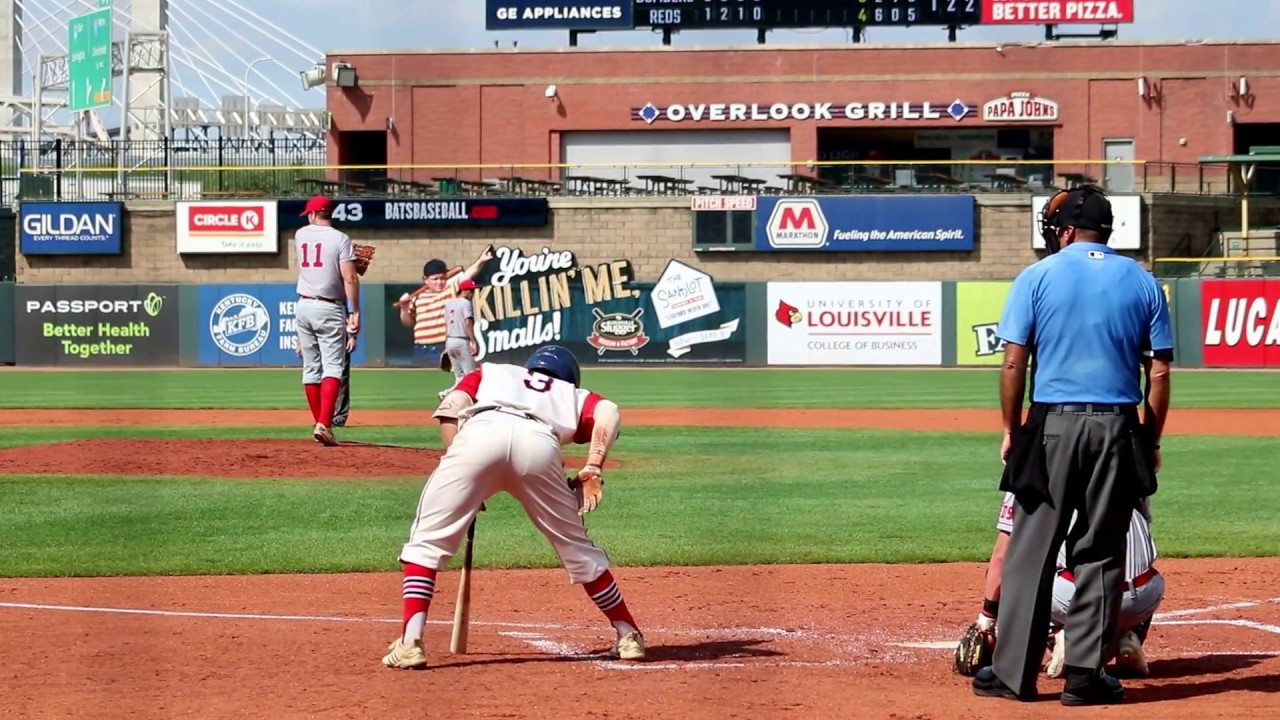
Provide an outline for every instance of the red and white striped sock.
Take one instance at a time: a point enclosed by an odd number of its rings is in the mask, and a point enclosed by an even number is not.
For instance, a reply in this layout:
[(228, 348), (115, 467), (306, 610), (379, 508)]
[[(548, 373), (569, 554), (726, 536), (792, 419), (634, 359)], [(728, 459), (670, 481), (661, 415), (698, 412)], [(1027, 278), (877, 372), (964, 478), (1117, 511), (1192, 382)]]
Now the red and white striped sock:
[(595, 580), (584, 584), (584, 588), (591, 599), (610, 621), (620, 636), (639, 630), (636, 623), (628, 609), (621, 592), (610, 571), (606, 570)]
[(429, 606), (434, 594), (435, 582), (437, 571), (410, 563), (404, 563), (402, 586), (403, 612), (402, 641), (408, 643), (422, 639)]

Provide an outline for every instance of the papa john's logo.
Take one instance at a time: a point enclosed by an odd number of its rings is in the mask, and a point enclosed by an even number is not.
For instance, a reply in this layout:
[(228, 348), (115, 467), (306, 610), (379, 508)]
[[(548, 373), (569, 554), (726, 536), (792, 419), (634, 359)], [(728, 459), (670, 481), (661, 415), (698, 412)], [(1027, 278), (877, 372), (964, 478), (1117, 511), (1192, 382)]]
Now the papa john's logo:
[(780, 300), (774, 317), (779, 323), (787, 327), (792, 327), (803, 320), (803, 313), (797, 308), (785, 302)]
[(587, 340), (589, 344), (597, 349), (599, 357), (608, 351), (629, 351), (634, 357), (651, 340), (645, 335), (643, 323), (640, 319), (644, 312), (644, 308), (638, 308), (631, 314), (619, 313), (606, 314), (598, 308), (592, 308), (596, 319), (593, 325), (593, 331)]
[(772, 247), (781, 249), (796, 248), (821, 248), (826, 244), (829, 226), (818, 199), (786, 199), (777, 201), (770, 215), (766, 228), (767, 236)]

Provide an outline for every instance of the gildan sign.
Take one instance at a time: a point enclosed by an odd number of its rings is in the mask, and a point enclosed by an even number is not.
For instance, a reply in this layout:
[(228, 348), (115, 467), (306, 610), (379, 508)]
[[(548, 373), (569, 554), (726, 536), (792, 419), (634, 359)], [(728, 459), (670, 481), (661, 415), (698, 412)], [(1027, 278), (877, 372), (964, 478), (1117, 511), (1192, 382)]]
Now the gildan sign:
[(1134, 0), (982, 0), (983, 24), (1060, 24), (1083, 23), (1134, 23)]
[(1201, 297), (1203, 340), (1203, 364), (1207, 367), (1280, 367), (1280, 280), (1207, 280), (1201, 283)]
[(276, 201), (238, 201), (218, 202), (177, 202), (177, 253), (183, 254), (274, 253), (278, 251), (277, 207)]
[(940, 365), (942, 361), (942, 285), (937, 282), (819, 282), (815, 283), (768, 283), (768, 365)]
[(675, 122), (698, 122), (751, 121), (758, 122), (852, 120), (939, 120), (949, 118), (958, 122), (975, 113), (977, 109), (960, 99), (949, 101), (899, 101), (792, 103), (710, 103), (658, 105), (651, 103), (632, 109), (632, 119), (651, 124), (660, 121)]
[(119, 255), (122, 251), (123, 204), (118, 202), (71, 202), (67, 203), (23, 202), (20, 209), (20, 252), (24, 255)]
[(1045, 98), (1033, 96), (1030, 92), (1018, 91), (1001, 98), (996, 98), (984, 104), (982, 112), (983, 121), (996, 123), (1005, 122), (1056, 122), (1060, 116), (1058, 102)]

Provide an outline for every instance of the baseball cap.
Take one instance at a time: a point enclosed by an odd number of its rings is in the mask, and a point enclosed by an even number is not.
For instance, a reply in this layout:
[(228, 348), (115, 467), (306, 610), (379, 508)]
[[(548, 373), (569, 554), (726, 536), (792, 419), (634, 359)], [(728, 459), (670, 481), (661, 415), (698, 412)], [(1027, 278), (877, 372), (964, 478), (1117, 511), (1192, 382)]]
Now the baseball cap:
[(315, 212), (332, 210), (334, 206), (333, 201), (328, 197), (321, 195), (317, 195), (310, 198), (307, 202), (304, 209), (300, 215), (305, 216)]
[(474, 290), (478, 287), (476, 283), (470, 278), (465, 278), (458, 283), (458, 291), (470, 290)]
[(1100, 191), (1090, 188), (1079, 188), (1071, 191), (1061, 204), (1052, 224), (1061, 227), (1075, 227), (1080, 229), (1097, 231), (1105, 235), (1112, 232), (1114, 220), (1112, 207), (1108, 198)]

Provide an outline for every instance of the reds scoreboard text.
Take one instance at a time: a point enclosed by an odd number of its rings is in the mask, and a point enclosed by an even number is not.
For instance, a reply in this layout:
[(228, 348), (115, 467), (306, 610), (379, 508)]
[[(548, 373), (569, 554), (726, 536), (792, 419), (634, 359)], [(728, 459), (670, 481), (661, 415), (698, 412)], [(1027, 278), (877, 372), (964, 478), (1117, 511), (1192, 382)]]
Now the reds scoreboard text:
[(1084, 23), (1133, 22), (1133, 0), (487, 0), (486, 30), (537, 29), (618, 30), (657, 28), (677, 30), (759, 28), (805, 28), (871, 26), (969, 26), (987, 24)]

